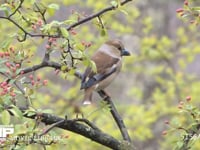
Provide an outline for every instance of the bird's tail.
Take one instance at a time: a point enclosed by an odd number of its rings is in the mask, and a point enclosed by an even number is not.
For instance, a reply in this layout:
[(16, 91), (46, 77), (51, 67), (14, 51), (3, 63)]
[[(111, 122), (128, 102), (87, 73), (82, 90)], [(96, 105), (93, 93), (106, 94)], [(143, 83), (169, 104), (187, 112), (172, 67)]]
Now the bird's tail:
[(84, 93), (85, 92), (84, 94), (83, 105), (90, 105), (92, 101), (92, 95), (94, 88), (95, 87), (92, 87), (85, 89)]

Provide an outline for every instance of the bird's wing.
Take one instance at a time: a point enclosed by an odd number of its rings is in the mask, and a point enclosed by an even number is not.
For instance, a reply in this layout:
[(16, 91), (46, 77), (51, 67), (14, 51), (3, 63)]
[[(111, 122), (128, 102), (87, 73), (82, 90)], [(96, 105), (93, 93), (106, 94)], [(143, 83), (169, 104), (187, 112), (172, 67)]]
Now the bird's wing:
[(88, 67), (83, 75), (82, 81), (81, 88), (82, 89), (88, 88), (94, 85), (100, 81), (101, 81), (109, 76), (116, 71), (117, 64), (120, 60), (119, 58), (115, 58), (108, 55), (102, 52), (98, 51), (97, 51), (95, 55), (92, 58), (96, 65), (97, 71), (96, 73), (92, 71), (93, 70), (89, 67)]

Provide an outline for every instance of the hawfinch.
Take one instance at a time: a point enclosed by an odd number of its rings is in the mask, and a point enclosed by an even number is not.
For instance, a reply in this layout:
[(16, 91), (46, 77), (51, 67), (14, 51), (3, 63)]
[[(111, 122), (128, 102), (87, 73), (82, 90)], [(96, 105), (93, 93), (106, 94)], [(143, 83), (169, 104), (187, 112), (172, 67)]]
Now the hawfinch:
[(122, 56), (129, 56), (130, 54), (126, 49), (125, 51), (124, 45), (118, 40), (111, 40), (106, 42), (96, 51), (96, 53), (92, 56), (91, 60), (96, 64), (96, 67), (97, 71), (95, 72), (89, 67), (86, 69), (82, 77), (81, 89), (84, 89), (85, 91), (84, 95), (83, 104), (88, 105), (86, 104), (91, 104), (93, 91), (95, 90), (97, 91), (102, 90), (108, 86), (118, 74), (120, 71), (122, 64)]

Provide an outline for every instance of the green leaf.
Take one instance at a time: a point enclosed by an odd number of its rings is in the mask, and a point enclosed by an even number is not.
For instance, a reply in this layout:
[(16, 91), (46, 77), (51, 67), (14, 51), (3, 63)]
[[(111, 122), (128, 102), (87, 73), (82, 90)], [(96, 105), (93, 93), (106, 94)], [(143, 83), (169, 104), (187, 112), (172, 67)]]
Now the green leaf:
[(4, 125), (8, 125), (10, 122), (10, 115), (8, 111), (6, 110), (4, 110), (1, 114), (1, 118), (2, 122)]
[(27, 90), (27, 95), (25, 96), (30, 96), (34, 94), (34, 90), (32, 89), (27, 89), (26, 92)]
[(47, 10), (50, 15), (53, 16), (55, 12), (55, 10), (58, 10), (59, 9), (59, 5), (54, 3), (48, 5), (48, 9)]
[(69, 73), (70, 75), (74, 75), (75, 73), (75, 69), (70, 69)]
[[(8, 71), (8, 69), (4, 68), (0, 68), (0, 72), (3, 72), (1, 73)], [(1, 64), (1, 63), (0, 62), (0, 64)]]
[(36, 114), (37, 113), (33, 111), (29, 111), (27, 114), (27, 116), (32, 116)]
[(0, 11), (3, 11), (7, 17), (8, 15), (9, 17), (9, 10), (10, 12), (9, 5), (5, 3), (6, 4), (2, 4), (0, 7)]
[(195, 108), (196, 107), (194, 107), (191, 105), (186, 105), (186, 110), (191, 111)]
[(9, 46), (13, 39), (14, 38), (9, 37), (11, 38), (8, 38), (5, 40), (1, 42), (0, 47), (0, 48), (4, 49), (8, 49)]
[(196, 11), (200, 11), (200, 7), (192, 7), (191, 9)]
[(0, 107), (0, 113), (4, 111), (4, 108), (1, 104)]
[(48, 33), (50, 31), (51, 27), (51, 25), (49, 24), (45, 24), (47, 25), (43, 25), (43, 28), (42, 26), (41, 30), (43, 33)]
[(184, 143), (182, 142), (184, 141), (179, 141), (175, 144), (177, 144), (177, 148), (179, 149), (183, 148)]
[(51, 29), (53, 27), (57, 27), (56, 28), (63, 24), (63, 22), (55, 21), (55, 20), (51, 22), (50, 25)]
[(92, 71), (97, 72), (97, 70), (96, 65), (94, 61), (90, 61), (90, 66), (92, 69)]
[(12, 109), (8, 110), (10, 111), (14, 114), (13, 115), (19, 118), (22, 118), (23, 116), (22, 112), (19, 110), (19, 108), (14, 105), (12, 105)]
[(119, 9), (120, 11), (126, 15), (128, 15), (128, 12), (127, 11), (123, 9)]
[(118, 2), (114, 0), (112, 2), (111, 0), (111, 5), (115, 7), (119, 6), (118, 5)]
[(52, 9), (57, 10), (59, 9), (59, 5), (54, 3), (51, 4), (50, 5), (49, 3), (48, 8)]
[(121, 6), (121, 4), (120, 0), (117, 0), (118, 6)]
[(79, 43), (77, 44), (75, 44), (75, 49), (82, 51), (84, 51), (85, 47), (84, 48), (83, 44)]
[[(0, 64), (3, 64), (9, 60), (4, 59), (0, 59)], [(6, 70), (7, 70), (7, 69), (6, 68)]]
[(31, 107), (23, 113), (25, 114), (23, 115), (32, 116), (36, 114), (36, 111)]
[(15, 79), (11, 79), (9, 83), (12, 84), (17, 80)]
[(107, 33), (105, 28), (104, 27), (101, 31), (101, 36), (105, 36)]
[(54, 111), (50, 109), (46, 109), (41, 112), (43, 113), (48, 113), (52, 114), (53, 112)]
[(88, 67), (90, 62), (89, 61), (87, 58), (83, 60), (83, 64)]
[(66, 65), (62, 65), (61, 67), (61, 71), (65, 71), (68, 70), (68, 66)]
[(64, 38), (68, 38), (69, 36), (69, 34), (67, 30), (63, 27), (61, 27), (60, 30)]
[(185, 18), (191, 15), (192, 14), (184, 14), (180, 17)]
[(109, 104), (105, 101), (102, 100), (100, 103), (100, 107), (103, 111), (107, 112), (111, 110), (109, 109), (111, 109)]
[(5, 96), (3, 100), (3, 103), (6, 105), (11, 105), (12, 104), (10, 96)]
[(66, 20), (62, 23), (66, 24), (69, 24), (77, 22), (76, 20), (68, 19), (69, 20)]

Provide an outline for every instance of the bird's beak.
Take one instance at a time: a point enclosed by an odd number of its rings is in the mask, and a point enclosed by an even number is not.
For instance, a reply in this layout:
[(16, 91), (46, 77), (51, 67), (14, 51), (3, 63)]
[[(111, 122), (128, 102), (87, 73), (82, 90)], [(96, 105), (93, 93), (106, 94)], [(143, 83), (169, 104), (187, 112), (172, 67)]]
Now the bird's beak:
[(130, 56), (130, 52), (124, 49), (123, 49), (121, 53), (121, 56)]

